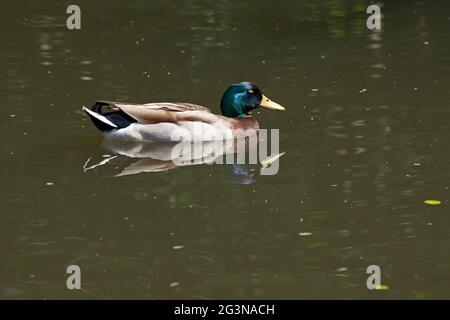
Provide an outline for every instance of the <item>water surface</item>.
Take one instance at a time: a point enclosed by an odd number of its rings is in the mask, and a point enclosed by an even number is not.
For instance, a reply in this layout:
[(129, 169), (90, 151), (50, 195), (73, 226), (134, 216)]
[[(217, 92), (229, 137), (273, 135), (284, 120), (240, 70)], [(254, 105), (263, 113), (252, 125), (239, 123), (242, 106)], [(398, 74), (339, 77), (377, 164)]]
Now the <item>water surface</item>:
[[(382, 1), (383, 22), (381, 33), (365, 29), (366, 2), (357, 0), (299, 1), (280, 2), (266, 1), (140, 1), (76, 1), (82, 11), (82, 31), (68, 31), (65, 24), (68, 1), (43, 1), (34, 3), (2, 0), (0, 15), (0, 62), (2, 73), (0, 80), (1, 187), (0, 242), (0, 297), (13, 299), (36, 298), (123, 298), (128, 299), (207, 298), (366, 298), (450, 298), (449, 165), (450, 3), (442, 0), (429, 4), (422, 1), (398, 2)], [(100, 99), (135, 102), (182, 101), (202, 104), (219, 113), (219, 99), (228, 84), (246, 80), (256, 82), (267, 95), (287, 108), (285, 112), (260, 111), (255, 115), (263, 128), (280, 128), (280, 149), (285, 151), (277, 176), (261, 176), (255, 167), (220, 165), (198, 165), (112, 177), (137, 161), (122, 154), (101, 166), (85, 171), (85, 165), (98, 163), (115, 155), (80, 109)], [(77, 263), (82, 269), (82, 291), (69, 291), (66, 287), (66, 266)], [(381, 266), (382, 282), (389, 290), (368, 290), (366, 268), (373, 264)], [(432, 198), (443, 203), (432, 207), (423, 203)]]

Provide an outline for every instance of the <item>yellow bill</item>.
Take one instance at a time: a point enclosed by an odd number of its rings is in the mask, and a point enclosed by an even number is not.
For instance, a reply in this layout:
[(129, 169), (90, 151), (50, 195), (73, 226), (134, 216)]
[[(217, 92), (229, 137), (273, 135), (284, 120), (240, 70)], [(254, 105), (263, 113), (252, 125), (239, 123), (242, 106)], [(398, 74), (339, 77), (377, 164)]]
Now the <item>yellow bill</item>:
[(262, 107), (263, 107), (274, 110), (285, 110), (285, 108), (277, 103), (273, 101), (272, 101), (265, 96), (263, 94), (262, 99), (260, 105)]

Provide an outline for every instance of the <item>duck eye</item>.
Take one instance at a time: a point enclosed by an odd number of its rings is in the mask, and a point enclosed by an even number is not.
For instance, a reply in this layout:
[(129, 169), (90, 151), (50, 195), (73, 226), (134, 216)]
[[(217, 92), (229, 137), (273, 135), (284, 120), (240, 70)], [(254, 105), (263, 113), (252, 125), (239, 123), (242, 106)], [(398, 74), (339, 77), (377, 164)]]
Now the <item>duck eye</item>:
[(251, 89), (249, 89), (248, 92), (249, 94), (253, 94), (255, 92)]

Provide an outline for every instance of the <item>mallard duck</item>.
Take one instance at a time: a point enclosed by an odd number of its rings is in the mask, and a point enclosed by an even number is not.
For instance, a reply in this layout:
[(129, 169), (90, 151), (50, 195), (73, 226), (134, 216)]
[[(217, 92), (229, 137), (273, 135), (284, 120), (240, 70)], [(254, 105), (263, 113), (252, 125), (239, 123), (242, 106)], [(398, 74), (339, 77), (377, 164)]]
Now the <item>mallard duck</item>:
[(83, 107), (84, 111), (88, 114), (95, 126), (109, 139), (127, 141), (173, 142), (184, 141), (210, 141), (221, 140), (249, 135), (256, 134), (259, 128), (258, 121), (249, 115), (251, 111), (259, 107), (263, 107), (275, 110), (286, 110), (282, 106), (268, 99), (255, 84), (248, 82), (241, 82), (229, 86), (223, 94), (220, 105), (222, 115), (213, 114), (208, 108), (199, 105), (188, 103), (158, 103), (134, 104), (106, 101), (98, 101), (90, 109)]

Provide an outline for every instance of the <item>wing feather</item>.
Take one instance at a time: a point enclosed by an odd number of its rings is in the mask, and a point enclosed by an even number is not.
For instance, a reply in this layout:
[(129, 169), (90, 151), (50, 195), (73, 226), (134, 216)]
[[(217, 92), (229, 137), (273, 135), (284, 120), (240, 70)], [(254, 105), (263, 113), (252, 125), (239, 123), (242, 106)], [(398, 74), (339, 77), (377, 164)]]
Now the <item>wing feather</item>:
[(207, 108), (199, 105), (188, 103), (170, 103), (166, 102), (158, 103), (136, 104), (106, 101), (98, 101), (97, 105), (105, 106), (113, 110), (121, 110), (142, 124), (151, 124), (163, 122), (194, 121), (199, 121), (209, 123), (213, 123), (220, 119)]

